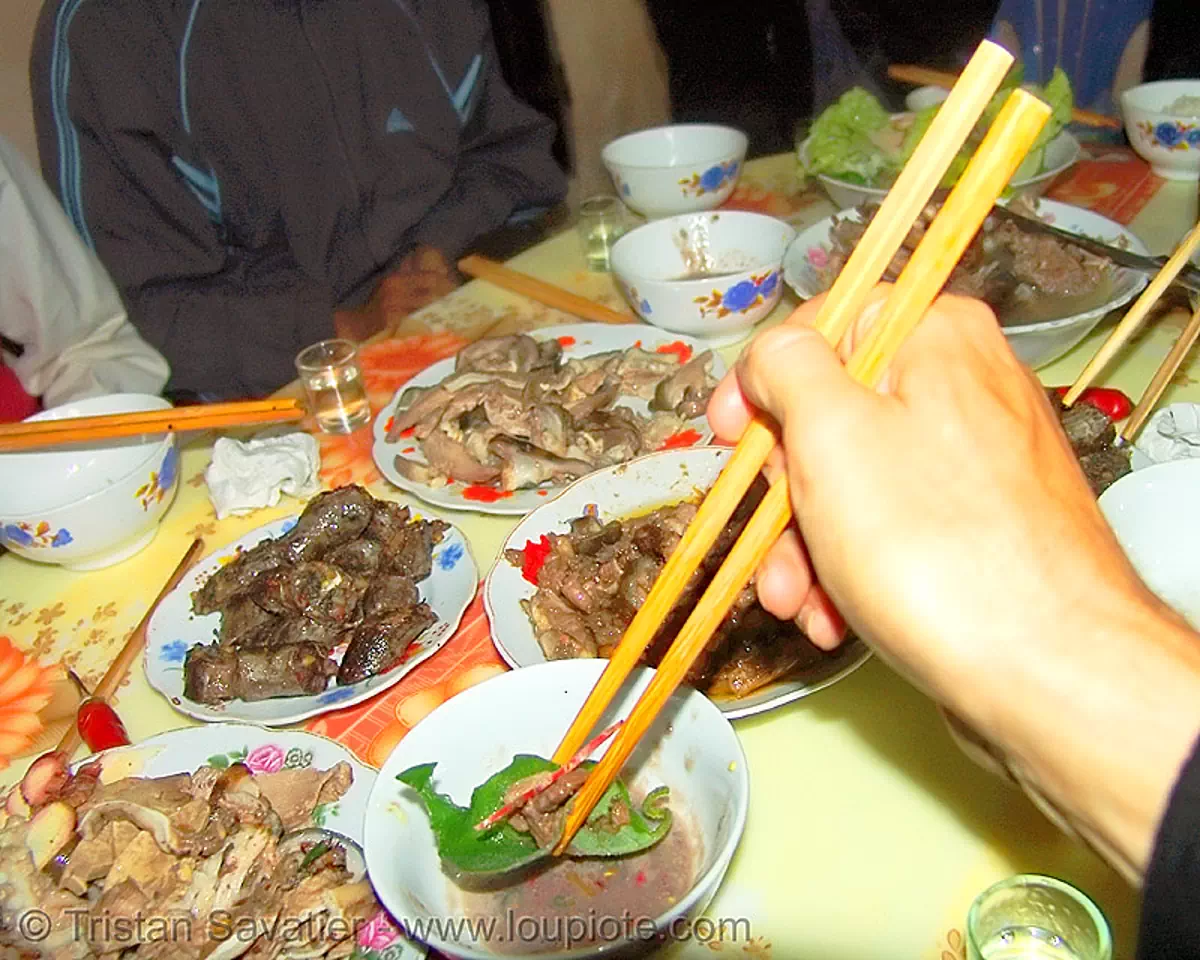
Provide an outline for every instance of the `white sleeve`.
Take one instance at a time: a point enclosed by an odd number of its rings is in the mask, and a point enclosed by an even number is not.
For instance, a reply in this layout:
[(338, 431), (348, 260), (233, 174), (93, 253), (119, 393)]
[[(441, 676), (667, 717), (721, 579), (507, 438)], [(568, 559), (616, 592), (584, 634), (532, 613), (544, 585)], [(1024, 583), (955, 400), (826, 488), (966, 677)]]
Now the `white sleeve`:
[(117, 392), (159, 393), (167, 382), (170, 370), (164, 358), (141, 338), (129, 322), (117, 289), (93, 251), (84, 245), (47, 186), (13, 146), (0, 137), (0, 333), (25, 349), (21, 357), (3, 356), (29, 394), (40, 397), (47, 407), (79, 398)]

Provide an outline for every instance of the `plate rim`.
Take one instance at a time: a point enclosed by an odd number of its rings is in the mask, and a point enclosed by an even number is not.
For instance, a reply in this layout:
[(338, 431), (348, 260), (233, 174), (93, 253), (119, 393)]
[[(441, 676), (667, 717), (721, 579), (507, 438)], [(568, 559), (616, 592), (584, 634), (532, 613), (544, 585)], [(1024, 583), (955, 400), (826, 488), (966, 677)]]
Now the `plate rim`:
[[(218, 713), (181, 695), (165, 691), (155, 680), (156, 673), (151, 670), (151, 654), (157, 647), (153, 641), (155, 625), (168, 598), (180, 592), (187, 592), (195, 577), (227, 551), (253, 536), (261, 534), (268, 529), (298, 519), (302, 509), (264, 523), (248, 531), (241, 536), (218, 547), (192, 567), (176, 587), (165, 596), (154, 612), (146, 629), (146, 640), (142, 653), (143, 671), (149, 686), (175, 710), (207, 725), (230, 722), (274, 729), (301, 722), (332, 712), (353, 707), (385, 692), (397, 684), (411, 671), (438, 653), (454, 635), (479, 590), (479, 569), (467, 537), (456, 525), (446, 521), (451, 532), (462, 543), (463, 553), (458, 567), (465, 561), (474, 587), (454, 616), (444, 621), (449, 624), (441, 640), (425, 651), (384, 675), (395, 673), (395, 677), (378, 686), (311, 709), (299, 709), (280, 718), (246, 718), (226, 709)], [(259, 542), (278, 533), (267, 533), (254, 542)], [(267, 699), (284, 702), (294, 698), (281, 697)], [(232, 704), (248, 702), (236, 700), (226, 702)], [(305, 695), (315, 697), (321, 694)]]

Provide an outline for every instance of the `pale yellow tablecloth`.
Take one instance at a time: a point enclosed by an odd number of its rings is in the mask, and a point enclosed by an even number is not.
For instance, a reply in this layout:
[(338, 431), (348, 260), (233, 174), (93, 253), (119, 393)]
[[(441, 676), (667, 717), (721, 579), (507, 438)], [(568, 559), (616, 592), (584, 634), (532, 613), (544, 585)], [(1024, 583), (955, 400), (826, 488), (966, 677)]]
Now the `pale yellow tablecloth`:
[[(825, 960), (953, 960), (963, 956), (961, 930), (969, 901), (987, 885), (1018, 870), (1052, 873), (1074, 882), (1097, 899), (1113, 923), (1118, 957), (1132, 957), (1138, 904), (1135, 894), (1094, 856), (1060, 834), (1016, 791), (977, 769), (953, 746), (932, 704), (876, 660), (831, 689), (785, 708), (736, 724), (751, 766), (752, 803), (747, 832), (726, 882), (710, 912), (714, 918), (749, 918), (753, 941), (679, 945), (670, 952), (679, 956), (819, 957)], [(0, 559), (0, 630), (47, 659), (63, 658), (94, 680), (142, 613), (193, 536), (205, 535), (210, 550), (296, 507), (290, 502), (243, 519), (215, 522), (201, 479), (210, 449), (202, 443), (190, 445), (183, 453), (180, 494), (153, 543), (137, 557), (107, 570), (81, 575), (7, 556)], [(469, 332), (539, 326), (571, 319), (476, 282), (413, 318), (414, 327)], [(609, 276), (585, 273), (576, 237), (567, 231), (513, 260), (513, 266), (618, 307), (621, 302)], [(1166, 184), (1130, 226), (1156, 252), (1166, 251), (1196, 216), (1195, 185)], [(1175, 314), (1153, 328), (1111, 368), (1104, 381), (1137, 396), (1178, 331), (1179, 317)], [(147, 686), (143, 672), (136, 669), (119, 697), (118, 708), (135, 739), (190, 722)], [(486, 571), (515, 519), (463, 514), (452, 517), (468, 537), (481, 571)], [(1041, 372), (1046, 383), (1068, 384), (1111, 327), (1104, 326), (1068, 356)], [(747, 180), (774, 189), (794, 176), (792, 158), (771, 158), (748, 165)], [(1185, 373), (1164, 399), (1200, 399), (1196, 379)], [(796, 224), (812, 223), (832, 210), (822, 202), (798, 210)], [(795, 304), (789, 294), (767, 323), (779, 322)], [(18, 762), (0, 775), (0, 785), (14, 781), (26, 764)], [(739, 346), (722, 351), (732, 361)]]

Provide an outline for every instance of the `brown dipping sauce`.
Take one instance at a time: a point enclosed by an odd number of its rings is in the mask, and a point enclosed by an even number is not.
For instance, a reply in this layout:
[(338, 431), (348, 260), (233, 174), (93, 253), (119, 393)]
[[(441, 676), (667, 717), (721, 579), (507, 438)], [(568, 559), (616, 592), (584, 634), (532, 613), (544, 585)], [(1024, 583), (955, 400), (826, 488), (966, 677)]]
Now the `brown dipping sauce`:
[(463, 917), (478, 924), (495, 922), (485, 947), (499, 954), (521, 955), (647, 938), (653, 933), (653, 920), (672, 908), (691, 888), (699, 868), (700, 852), (693, 828), (676, 813), (672, 826), (660, 842), (648, 850), (623, 858), (576, 859), (562, 858), (518, 882), (501, 888), (480, 891), (451, 886), (451, 903), (457, 903)]

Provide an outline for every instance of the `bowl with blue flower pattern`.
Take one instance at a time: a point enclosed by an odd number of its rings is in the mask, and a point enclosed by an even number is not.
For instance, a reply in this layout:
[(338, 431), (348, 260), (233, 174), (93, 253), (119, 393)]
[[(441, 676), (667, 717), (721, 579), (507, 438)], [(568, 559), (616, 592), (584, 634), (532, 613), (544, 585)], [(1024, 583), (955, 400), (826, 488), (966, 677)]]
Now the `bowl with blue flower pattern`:
[[(160, 521), (171, 505), (178, 487), (179, 451), (174, 433), (119, 438), (0, 454), (0, 542), (14, 553), (34, 561), (80, 570), (100, 569), (125, 559), (143, 549), (155, 536)], [(116, 394), (70, 402), (35, 415), (30, 420), (43, 421), (170, 408), (168, 401), (148, 394)]]
[(609, 261), (623, 295), (646, 322), (669, 331), (711, 341), (713, 346), (740, 340), (778, 304), (784, 286), (781, 273), (784, 255), (797, 233), (790, 225), (773, 217), (744, 211), (715, 211), (654, 220), (622, 236), (612, 248)]
[(732, 193), (741, 173), (748, 144), (747, 136), (736, 128), (713, 124), (674, 124), (630, 133), (608, 143), (603, 149), (601, 158), (612, 179), (617, 192), (627, 207), (650, 219), (713, 209), (723, 203)]
[(1200, 180), (1200, 79), (1181, 79), (1140, 84), (1121, 93), (1120, 103), (1127, 135), (1135, 151), (1150, 164), (1155, 174), (1166, 179)]
[[(298, 522), (297, 514), (266, 523), (206, 557), (189, 571), (157, 608), (148, 627), (144, 663), (147, 680), (178, 711), (201, 721), (238, 721), (274, 726), (299, 722), (320, 714), (358, 704), (390, 688), (420, 664), (438, 652), (454, 634), (478, 587), (478, 571), (462, 532), (451, 524), (433, 550), (430, 575), (418, 583), (419, 598), (429, 606), (437, 620), (410, 643), (400, 660), (389, 669), (359, 681), (342, 685), (331, 679), (325, 689), (317, 693), (252, 701), (232, 700), (214, 704), (196, 702), (185, 695), (184, 664), (189, 648), (212, 643), (220, 628), (222, 613), (198, 615), (193, 610), (193, 595), (212, 574), (243, 551), (288, 532)], [(339, 662), (344, 652), (345, 642), (331, 652), (332, 659)]]

